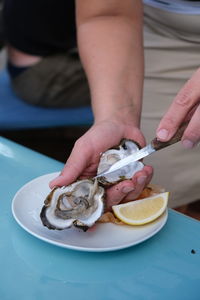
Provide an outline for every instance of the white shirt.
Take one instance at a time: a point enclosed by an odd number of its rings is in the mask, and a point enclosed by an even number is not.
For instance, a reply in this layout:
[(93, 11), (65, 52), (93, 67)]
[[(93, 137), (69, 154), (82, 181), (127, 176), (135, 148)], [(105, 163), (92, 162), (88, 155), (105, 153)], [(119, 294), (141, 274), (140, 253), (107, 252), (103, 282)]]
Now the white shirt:
[(148, 5), (161, 9), (177, 13), (190, 14), (200, 14), (200, 0), (199, 2), (183, 0), (143, 0), (144, 4)]

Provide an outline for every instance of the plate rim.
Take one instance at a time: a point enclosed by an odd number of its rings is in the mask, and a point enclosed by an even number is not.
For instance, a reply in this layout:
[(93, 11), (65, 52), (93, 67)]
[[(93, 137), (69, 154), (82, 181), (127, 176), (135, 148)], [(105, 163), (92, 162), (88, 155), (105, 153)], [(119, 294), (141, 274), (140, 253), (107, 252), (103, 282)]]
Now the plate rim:
[[(62, 248), (79, 251), (88, 252), (109, 252), (113, 251), (122, 250), (130, 247), (135, 246), (149, 239), (158, 233), (165, 225), (168, 219), (168, 207), (165, 211), (160, 217), (163, 217), (162, 221), (158, 227), (149, 234), (140, 239), (139, 239), (135, 242), (129, 242), (124, 244), (124, 245), (109, 247), (96, 248), (92, 247), (87, 247), (72, 245), (66, 244), (61, 242), (57, 242), (51, 239), (38, 234), (23, 224), (20, 219), (17, 215), (15, 210), (16, 200), (18, 196), (24, 189), (25, 188), (33, 183), (33, 182), (38, 180), (43, 177), (54, 176), (55, 176), (61, 172), (51, 172), (53, 173), (48, 173), (37, 177), (24, 184), (15, 194), (12, 200), (11, 208), (13, 217), (20, 227), (21, 227), (27, 232), (31, 235), (38, 239), (53, 245), (58, 246)], [(114, 225), (116, 224), (111, 224)], [(115, 225), (118, 226), (120, 225)]]

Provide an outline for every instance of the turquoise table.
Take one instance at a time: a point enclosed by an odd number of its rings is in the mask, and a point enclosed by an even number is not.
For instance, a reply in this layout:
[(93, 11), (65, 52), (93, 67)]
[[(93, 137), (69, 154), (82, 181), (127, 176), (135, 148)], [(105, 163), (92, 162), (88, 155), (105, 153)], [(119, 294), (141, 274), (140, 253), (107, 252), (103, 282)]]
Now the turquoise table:
[(11, 212), (11, 202), (14, 195), (19, 188), (27, 182), (34, 178), (44, 174), (60, 170), (63, 164), (0, 137), (0, 269), (0, 300), (7, 300), (69, 300), (149, 300), (200, 300), (200, 226), (199, 222), (170, 210), (168, 222), (159, 233), (145, 242), (127, 249), (113, 252), (97, 253), (82, 252), (70, 250), (46, 243), (30, 235), (19, 226), (13, 218)]

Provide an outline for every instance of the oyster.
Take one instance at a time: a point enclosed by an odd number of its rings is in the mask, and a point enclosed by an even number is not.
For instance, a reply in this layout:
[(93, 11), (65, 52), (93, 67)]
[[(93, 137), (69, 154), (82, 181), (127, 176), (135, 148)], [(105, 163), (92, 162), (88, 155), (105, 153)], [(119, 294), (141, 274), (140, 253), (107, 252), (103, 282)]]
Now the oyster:
[[(137, 161), (128, 166), (112, 173), (94, 180), (95, 179), (86, 179), (77, 181), (67, 186), (53, 189), (47, 197), (42, 208), (40, 215), (42, 223), (50, 229), (56, 229), (60, 230), (71, 227), (72, 225), (86, 230), (94, 224), (101, 216), (104, 212), (104, 199), (105, 191), (104, 187), (126, 179), (130, 179), (135, 173), (143, 168), (143, 162)], [(139, 150), (139, 148), (137, 144), (130, 140), (123, 140), (119, 146), (108, 150), (101, 155), (100, 162), (98, 167), (97, 174), (109, 169), (117, 161)]]
[[(113, 164), (122, 159), (136, 152), (140, 149), (138, 145), (134, 142), (133, 141), (124, 139), (119, 146), (115, 147), (114, 149), (110, 149), (103, 153), (100, 159), (99, 166), (98, 165), (97, 175), (103, 172), (108, 170)], [(118, 170), (101, 177), (98, 178), (99, 183), (103, 184), (104, 185), (111, 185), (123, 180), (127, 179), (131, 179), (136, 172), (140, 170), (144, 167), (144, 164), (140, 161), (136, 161)]]
[(86, 231), (88, 227), (91, 227), (102, 214), (104, 209), (104, 188), (98, 185), (97, 179), (96, 181), (87, 179), (78, 181), (68, 186), (54, 189), (51, 192), (47, 197), (44, 203), (40, 216), (44, 226), (46, 226), (50, 229), (57, 229), (59, 230), (71, 227), (73, 225), (81, 228)]

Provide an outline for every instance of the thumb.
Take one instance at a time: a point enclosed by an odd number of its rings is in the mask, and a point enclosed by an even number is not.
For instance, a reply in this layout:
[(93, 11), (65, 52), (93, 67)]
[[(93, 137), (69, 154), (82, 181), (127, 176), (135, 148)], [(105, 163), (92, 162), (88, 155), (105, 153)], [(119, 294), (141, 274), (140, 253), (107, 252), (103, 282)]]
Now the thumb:
[(61, 186), (68, 185), (75, 181), (83, 172), (87, 165), (89, 157), (89, 153), (86, 151), (81, 150), (82, 154), (83, 155), (80, 155), (80, 151), (76, 145), (73, 149), (71, 154), (59, 176), (52, 180), (49, 184), (49, 185), (51, 189), (56, 186)]

